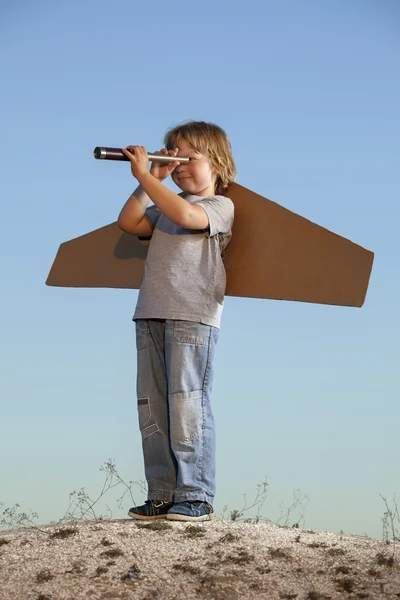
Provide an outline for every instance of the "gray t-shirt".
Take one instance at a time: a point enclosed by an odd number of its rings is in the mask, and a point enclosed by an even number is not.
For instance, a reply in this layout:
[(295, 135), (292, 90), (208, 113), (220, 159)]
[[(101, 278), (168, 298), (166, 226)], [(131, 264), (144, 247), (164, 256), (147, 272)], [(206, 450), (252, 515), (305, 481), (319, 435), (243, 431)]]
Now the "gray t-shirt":
[(234, 214), (234, 206), (231, 200), (223, 196), (203, 197), (183, 194), (179, 195), (192, 204), (197, 204), (203, 207), (209, 217), (209, 230), (192, 230), (183, 228), (173, 223), (155, 206), (148, 208), (145, 213), (154, 225), (136, 308), (133, 319), (149, 319), (153, 318), (192, 321), (206, 324), (219, 328), (226, 285), (226, 275), (221, 255), (230, 240)]

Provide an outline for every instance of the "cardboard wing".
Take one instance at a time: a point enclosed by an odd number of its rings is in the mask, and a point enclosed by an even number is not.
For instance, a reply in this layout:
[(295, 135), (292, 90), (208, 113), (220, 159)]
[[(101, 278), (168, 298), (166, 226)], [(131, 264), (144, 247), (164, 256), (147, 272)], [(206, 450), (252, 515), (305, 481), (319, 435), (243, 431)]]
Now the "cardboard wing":
[[(371, 272), (374, 254), (358, 245), (302, 217), (238, 184), (232, 183), (226, 195), (235, 203), (235, 216), (232, 239), (226, 250), (224, 260), (227, 276), (226, 295), (361, 307), (364, 302)], [(61, 244), (45, 284), (50, 286), (112, 288), (140, 288), (148, 248), (135, 236), (121, 232), (116, 222)]]

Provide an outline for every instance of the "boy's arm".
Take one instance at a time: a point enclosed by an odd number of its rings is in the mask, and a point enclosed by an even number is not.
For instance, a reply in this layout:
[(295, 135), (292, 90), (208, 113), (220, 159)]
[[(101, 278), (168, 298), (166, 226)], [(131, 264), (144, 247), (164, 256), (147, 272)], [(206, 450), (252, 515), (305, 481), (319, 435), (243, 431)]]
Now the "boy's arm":
[(141, 185), (156, 205), (165, 216), (177, 225), (189, 229), (207, 229), (209, 225), (209, 220), (206, 211), (200, 206), (192, 205), (165, 186), (148, 172), (140, 176)]
[(148, 195), (140, 184), (135, 191), (131, 195), (126, 202), (121, 211), (118, 218), (118, 225), (123, 231), (142, 237), (151, 237), (154, 228), (151, 222), (148, 218), (145, 218), (145, 212), (150, 199)]
[[(130, 160), (132, 173), (139, 182), (142, 189), (166, 217), (179, 226), (190, 229), (207, 229), (209, 225), (209, 221), (206, 211), (200, 206), (192, 205), (165, 186), (155, 177), (149, 172), (148, 165), (148, 155), (146, 149), (140, 146), (130, 146), (130, 152), (122, 150), (123, 152)], [(174, 162), (170, 167), (170, 173), (180, 163)]]

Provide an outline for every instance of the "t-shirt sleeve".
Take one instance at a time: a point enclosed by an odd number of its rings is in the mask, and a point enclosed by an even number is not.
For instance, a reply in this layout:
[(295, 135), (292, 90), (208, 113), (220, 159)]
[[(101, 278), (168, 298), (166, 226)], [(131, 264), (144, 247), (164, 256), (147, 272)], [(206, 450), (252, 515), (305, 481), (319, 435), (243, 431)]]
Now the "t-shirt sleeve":
[(200, 205), (206, 212), (209, 219), (209, 232), (206, 233), (210, 237), (220, 234), (230, 236), (234, 218), (234, 206), (232, 200), (223, 196), (215, 196), (204, 199), (196, 204)]
[(149, 219), (153, 225), (154, 228), (161, 214), (161, 211), (154, 205), (148, 208), (147, 208), (145, 212), (145, 216), (149, 218)]
[[(145, 212), (145, 216), (150, 220), (154, 228), (156, 224), (161, 213), (159, 209), (154, 205), (148, 208), (147, 208)], [(139, 240), (147, 245), (150, 243), (151, 237), (151, 236), (147, 237), (139, 236), (138, 238)]]

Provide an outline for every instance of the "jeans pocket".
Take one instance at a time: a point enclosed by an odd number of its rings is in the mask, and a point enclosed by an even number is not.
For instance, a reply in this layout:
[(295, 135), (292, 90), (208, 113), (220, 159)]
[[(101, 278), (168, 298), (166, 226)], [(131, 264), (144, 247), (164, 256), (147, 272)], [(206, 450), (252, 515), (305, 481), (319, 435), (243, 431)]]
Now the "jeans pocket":
[(135, 320), (136, 328), (136, 344), (137, 352), (145, 348), (147, 344), (148, 338), (148, 325), (147, 321), (143, 319)]
[(143, 440), (150, 436), (150, 435), (159, 431), (157, 424), (154, 422), (154, 418), (151, 420), (151, 413), (150, 402), (149, 398), (138, 398), (138, 406), (139, 424), (139, 428), (141, 432)]
[(149, 422), (151, 416), (151, 412), (150, 407), (149, 398), (138, 398), (138, 407), (139, 425), (141, 432)]
[(175, 393), (169, 395), (170, 421), (170, 434), (172, 439), (178, 442), (182, 442), (195, 441), (200, 439), (202, 429), (203, 415), (203, 394), (201, 389), (196, 391)]
[(180, 321), (176, 320), (174, 323), (173, 335), (175, 340), (184, 344), (201, 345), (206, 346), (209, 344), (210, 330), (210, 326), (208, 325), (190, 321)]

